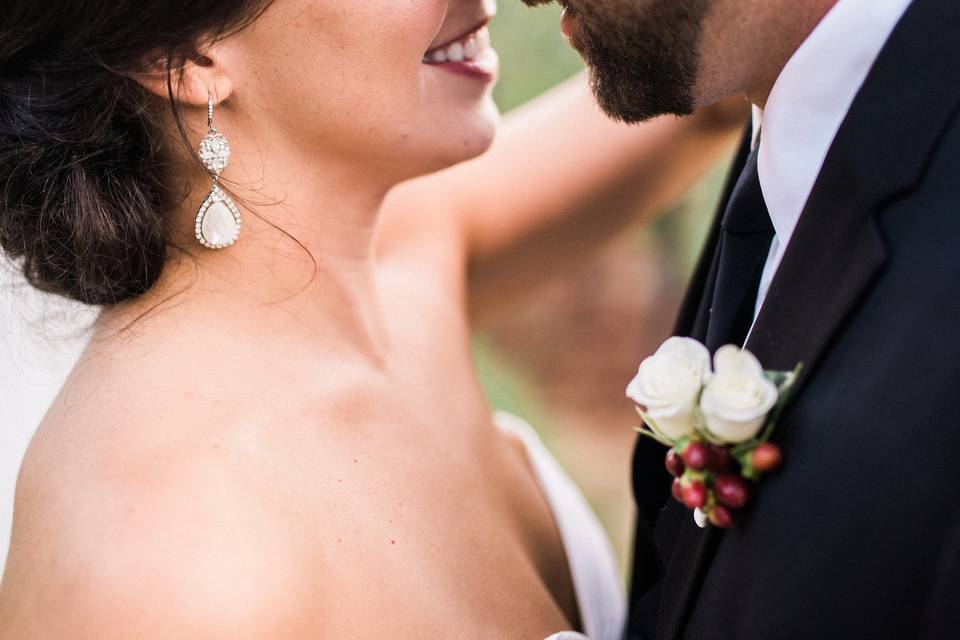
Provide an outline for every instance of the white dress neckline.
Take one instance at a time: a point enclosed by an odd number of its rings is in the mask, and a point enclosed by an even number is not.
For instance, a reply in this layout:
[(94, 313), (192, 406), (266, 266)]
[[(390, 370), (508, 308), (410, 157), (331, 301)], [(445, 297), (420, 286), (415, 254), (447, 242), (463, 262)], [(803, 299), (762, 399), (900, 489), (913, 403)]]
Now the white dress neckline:
[(518, 437), (524, 444), (528, 458), (554, 517), (568, 561), (576, 597), (585, 634), (573, 631), (561, 631), (544, 640), (622, 640), (626, 618), (626, 600), (615, 556), (608, 537), (580, 490), (559, 465), (535, 431), (528, 423), (511, 414), (497, 413), (494, 417), (496, 425), (504, 432)]

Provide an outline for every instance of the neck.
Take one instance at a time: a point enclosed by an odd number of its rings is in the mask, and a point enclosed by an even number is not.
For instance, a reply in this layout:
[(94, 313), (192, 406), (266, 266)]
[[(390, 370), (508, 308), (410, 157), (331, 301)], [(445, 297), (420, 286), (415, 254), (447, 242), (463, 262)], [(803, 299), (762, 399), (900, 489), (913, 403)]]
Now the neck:
[(801, 2), (794, 0), (784, 0), (780, 2), (769, 3), (767, 11), (772, 12), (767, 18), (769, 23), (766, 28), (771, 37), (764, 38), (764, 45), (758, 49), (756, 59), (763, 60), (762, 64), (756, 66), (754, 76), (745, 93), (754, 105), (765, 108), (771, 92), (779, 76), (790, 59), (830, 11), (841, 0), (812, 0)]
[[(211, 184), (209, 177), (200, 177), (174, 219), (178, 230), (186, 230), (173, 240), (187, 252), (174, 251), (157, 285), (135, 302), (112, 309), (103, 315), (106, 323), (116, 319), (124, 327), (134, 319), (164, 322), (163, 316), (203, 324), (215, 324), (218, 334), (257, 342), (270, 335), (268, 348), (290, 345), (305, 356), (347, 351), (381, 368), (389, 348), (375, 282), (374, 259), (374, 237), (379, 211), (388, 186), (372, 186), (362, 173), (314, 159), (311, 165), (325, 170), (309, 170), (294, 157), (288, 162), (272, 151), (269, 161), (259, 152), (255, 158), (235, 158), (225, 175), (224, 184), (235, 195), (243, 217), (242, 233), (235, 245), (218, 251), (202, 248), (192, 236), (193, 219)], [(271, 167), (270, 174), (284, 177), (265, 185), (263, 167)]]

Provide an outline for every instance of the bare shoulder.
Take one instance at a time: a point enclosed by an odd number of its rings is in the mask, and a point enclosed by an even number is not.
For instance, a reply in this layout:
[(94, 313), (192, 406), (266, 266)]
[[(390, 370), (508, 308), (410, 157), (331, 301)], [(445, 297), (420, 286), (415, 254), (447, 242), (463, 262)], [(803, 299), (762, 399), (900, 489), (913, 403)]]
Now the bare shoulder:
[[(415, 576), (422, 562), (403, 563), (385, 528), (397, 519), (394, 491), (396, 468), (374, 463), (369, 434), (381, 432), (383, 403), (369, 402), (362, 379), (345, 382), (345, 367), (336, 367), (337, 382), (318, 384), (316, 376), (296, 375), (294, 357), (283, 359), (281, 369), (271, 369), (242, 347), (218, 350), (224, 356), (184, 364), (184, 348), (166, 341), (141, 358), (109, 351), (110, 357), (91, 356), (80, 363), (31, 443), (18, 480), (10, 557), (0, 590), (0, 640), (60, 639), (245, 638), (375, 637), (397, 618), (369, 615), (370, 609), (390, 603), (400, 617), (402, 597), (383, 587), (384, 575)], [(392, 558), (393, 571), (386, 570), (384, 557)]]
[[(305, 637), (319, 628), (304, 614), (306, 593), (312, 598), (323, 592), (325, 576), (306, 569), (307, 548), (298, 538), (290, 507), (272, 495), (283, 492), (270, 470), (259, 465), (238, 442), (170, 434), (188, 427), (199, 433), (209, 424), (177, 425), (144, 421), (131, 427), (125, 441), (114, 429), (115, 442), (106, 444), (92, 425), (73, 425), (85, 434), (74, 433), (70, 425), (52, 425), (55, 433), (41, 432), (29, 451), (18, 482), (12, 543), (6, 575), (0, 588), (0, 639), (67, 638), (107, 640), (114, 638), (228, 638)], [(323, 566), (323, 536), (316, 536), (308, 552)]]

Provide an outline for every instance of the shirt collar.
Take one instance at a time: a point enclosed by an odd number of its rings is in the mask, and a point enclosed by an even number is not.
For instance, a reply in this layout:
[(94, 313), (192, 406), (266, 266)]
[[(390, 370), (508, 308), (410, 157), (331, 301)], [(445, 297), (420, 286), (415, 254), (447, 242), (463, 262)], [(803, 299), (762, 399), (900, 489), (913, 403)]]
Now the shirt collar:
[(754, 145), (762, 128), (759, 144), (758, 169), (762, 189), (777, 236), (784, 245), (789, 241), (814, 186), (830, 147), (854, 100), (886, 42), (912, 0), (839, 0), (787, 63), (773, 87), (764, 110), (754, 107)]

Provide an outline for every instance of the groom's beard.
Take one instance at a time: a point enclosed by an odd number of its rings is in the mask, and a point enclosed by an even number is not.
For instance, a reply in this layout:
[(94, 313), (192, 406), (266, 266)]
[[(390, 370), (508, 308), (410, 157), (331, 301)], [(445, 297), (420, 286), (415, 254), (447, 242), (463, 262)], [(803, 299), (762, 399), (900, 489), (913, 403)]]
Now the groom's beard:
[[(567, 8), (577, 16), (572, 44), (580, 51), (590, 69), (591, 82), (599, 104), (611, 117), (628, 122), (639, 122), (664, 114), (689, 115), (696, 107), (694, 96), (699, 63), (699, 48), (705, 19), (711, 0), (570, 0)], [(549, 0), (523, 0), (530, 5), (544, 4)]]

